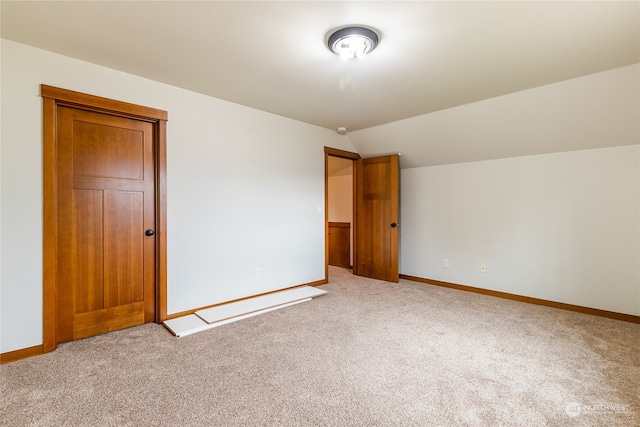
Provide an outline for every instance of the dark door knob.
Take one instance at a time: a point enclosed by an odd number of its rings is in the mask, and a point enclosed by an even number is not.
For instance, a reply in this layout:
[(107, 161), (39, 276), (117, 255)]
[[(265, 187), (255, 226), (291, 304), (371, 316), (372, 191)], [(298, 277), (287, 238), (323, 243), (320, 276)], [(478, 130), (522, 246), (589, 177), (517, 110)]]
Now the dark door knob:
[(391, 223), (391, 227), (394, 228), (398, 226), (399, 226), (399, 224), (393, 223)]
[(153, 236), (155, 233), (155, 231), (151, 229), (147, 229), (149, 230), (146, 230), (145, 235), (148, 236)]

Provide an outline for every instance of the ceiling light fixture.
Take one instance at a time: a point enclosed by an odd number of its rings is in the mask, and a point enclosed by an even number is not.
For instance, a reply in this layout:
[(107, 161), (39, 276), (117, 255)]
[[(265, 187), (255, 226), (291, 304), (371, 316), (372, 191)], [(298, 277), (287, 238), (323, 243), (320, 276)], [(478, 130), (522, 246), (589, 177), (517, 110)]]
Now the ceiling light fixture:
[(330, 50), (341, 57), (344, 60), (362, 58), (370, 52), (375, 49), (379, 41), (379, 37), (377, 33), (371, 29), (359, 26), (351, 26), (336, 30), (329, 36), (327, 44)]

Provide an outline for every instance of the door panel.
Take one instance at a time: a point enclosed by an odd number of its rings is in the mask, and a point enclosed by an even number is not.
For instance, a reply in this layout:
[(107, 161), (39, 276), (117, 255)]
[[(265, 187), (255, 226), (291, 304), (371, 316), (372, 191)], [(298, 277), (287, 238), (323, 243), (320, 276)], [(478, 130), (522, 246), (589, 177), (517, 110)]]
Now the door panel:
[(57, 222), (58, 236), (57, 251), (58, 255), (56, 287), (56, 342), (63, 342), (140, 324), (154, 319), (155, 304), (146, 300), (155, 298), (155, 237), (145, 235), (145, 229), (155, 229), (155, 186), (153, 140), (153, 125), (148, 122), (69, 107), (59, 107), (57, 123), (58, 213)]
[(144, 251), (144, 194), (140, 192), (114, 191), (105, 191), (106, 201), (107, 199), (104, 226), (105, 234), (104, 257), (105, 268), (104, 281), (107, 286), (104, 307), (109, 308), (136, 302), (143, 301), (144, 273), (143, 263)]
[(350, 235), (351, 231), (350, 227), (350, 223), (334, 222), (329, 222), (329, 265), (331, 265), (346, 268), (350, 268)]
[(84, 289), (80, 292), (74, 291), (76, 313), (84, 313), (103, 308), (103, 280), (104, 270), (101, 258), (104, 245), (102, 224), (104, 207), (103, 198), (103, 191), (97, 190), (74, 190), (75, 196), (76, 225), (75, 246), (82, 248), (76, 255), (77, 262), (75, 284), (82, 284)]
[(354, 264), (354, 274), (395, 282), (399, 281), (398, 267), (399, 213), (399, 160), (397, 155), (386, 156), (357, 160), (355, 164), (356, 189), (355, 202), (355, 240), (356, 246)]
[[(73, 127), (73, 163), (74, 177), (104, 177), (140, 180), (144, 179), (144, 134), (141, 130), (122, 128), (115, 124), (109, 125), (79, 120), (75, 120)], [(106, 145), (104, 141), (110, 141)]]

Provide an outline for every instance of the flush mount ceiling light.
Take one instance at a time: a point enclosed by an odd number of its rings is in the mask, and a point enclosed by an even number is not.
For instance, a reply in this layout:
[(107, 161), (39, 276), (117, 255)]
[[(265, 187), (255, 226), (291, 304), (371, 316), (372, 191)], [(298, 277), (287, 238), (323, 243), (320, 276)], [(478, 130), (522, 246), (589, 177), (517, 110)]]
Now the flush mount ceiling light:
[(359, 26), (351, 26), (336, 30), (329, 36), (327, 44), (330, 50), (341, 57), (344, 60), (362, 58), (370, 52), (375, 49), (379, 41), (379, 37), (377, 33), (371, 29)]

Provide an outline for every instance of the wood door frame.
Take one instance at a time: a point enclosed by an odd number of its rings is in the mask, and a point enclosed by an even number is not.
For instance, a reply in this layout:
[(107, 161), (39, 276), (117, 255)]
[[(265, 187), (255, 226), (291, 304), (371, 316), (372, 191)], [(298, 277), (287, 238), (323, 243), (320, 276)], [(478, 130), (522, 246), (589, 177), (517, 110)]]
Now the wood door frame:
[[(328, 283), (329, 259), (329, 221), (328, 208), (329, 204), (328, 197), (329, 199), (328, 180), (328, 168), (329, 156), (352, 160), (353, 161), (361, 159), (361, 156), (357, 153), (347, 151), (324, 146), (325, 160), (325, 175), (324, 179), (325, 193), (325, 219), (324, 217), (325, 225), (325, 272), (324, 283)], [(355, 222), (352, 220), (353, 234), (353, 246), (355, 249)], [(355, 196), (355, 176), (354, 174), (353, 187), (353, 195)], [(354, 266), (356, 261), (356, 254), (354, 250), (353, 256)], [(355, 199), (353, 200), (354, 214), (355, 217)]]
[(166, 233), (166, 124), (169, 115), (165, 111), (63, 89), (41, 84), (41, 95), (43, 102), (43, 220), (43, 353), (50, 352), (56, 349), (56, 295), (57, 261), (57, 165), (56, 161), (57, 127), (57, 109), (61, 106), (76, 108), (149, 122), (153, 125), (153, 135), (155, 174), (156, 249), (155, 254), (156, 275), (155, 286), (155, 322), (160, 323), (167, 318)]

